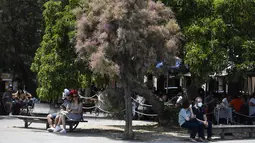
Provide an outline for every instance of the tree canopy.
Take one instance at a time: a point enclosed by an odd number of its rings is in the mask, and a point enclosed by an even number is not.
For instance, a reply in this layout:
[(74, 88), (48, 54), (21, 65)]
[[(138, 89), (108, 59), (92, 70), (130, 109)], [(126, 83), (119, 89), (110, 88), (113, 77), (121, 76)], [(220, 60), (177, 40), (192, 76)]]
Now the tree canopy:
[[(75, 52), (73, 48), (75, 41), (75, 27), (76, 19), (72, 12), (72, 10), (78, 5), (78, 0), (57, 1), (51, 0), (44, 4), (45, 10), (43, 11), (43, 15), (45, 23), (45, 29), (42, 41), (40, 47), (37, 49), (32, 66), (31, 67), (32, 71), (37, 73), (38, 86), (37, 93), (41, 99), (55, 99), (60, 96), (63, 89), (66, 88), (75, 88), (84, 86), (84, 83), (86, 86), (86, 74), (84, 74), (86, 70), (86, 63), (79, 61)], [(80, 68), (82, 63), (82, 69)]]
[(0, 5), (0, 45), (1, 43), (0, 50), (1, 50), (0, 57), (0, 63), (1, 65), (0, 72), (8, 72), (14, 74), (14, 76), (20, 77), (23, 81), (27, 81), (29, 78), (34, 77), (32, 73), (29, 69), (31, 65), (34, 54), (36, 50), (39, 45), (42, 34), (42, 5), (47, 0), (24, 0), (20, 1), (14, 0), (1, 0)]
[(254, 69), (253, 55), (254, 51), (254, 47), (252, 43), (254, 43), (254, 17), (253, 17), (255, 0), (227, 0), (229, 1), (221, 0), (171, 0), (173, 1), (161, 0), (170, 6), (176, 14), (178, 23), (179, 23), (185, 36), (184, 53), (185, 64), (189, 65), (192, 76), (197, 77), (198, 81), (197, 83), (203, 83), (208, 77), (208, 75), (215, 73), (219, 73), (223, 70), (228, 68), (228, 73), (234, 73)]
[(138, 76), (145, 75), (148, 71), (156, 68), (156, 63), (160, 61), (164, 61), (169, 64), (173, 63), (173, 58), (179, 43), (178, 42), (181, 35), (179, 26), (176, 21), (173, 12), (161, 2), (155, 2), (151, 0), (146, 1), (128, 0), (86, 0), (87, 4), (82, 8), (86, 11), (77, 13), (78, 20), (77, 27), (77, 39), (76, 50), (81, 57), (88, 54), (90, 62), (90, 66), (93, 72), (108, 75), (112, 77), (116, 75), (119, 79), (124, 89), (125, 97), (126, 121), (125, 134), (127, 138), (132, 138), (131, 98), (130, 97), (132, 86), (134, 82), (139, 82)]

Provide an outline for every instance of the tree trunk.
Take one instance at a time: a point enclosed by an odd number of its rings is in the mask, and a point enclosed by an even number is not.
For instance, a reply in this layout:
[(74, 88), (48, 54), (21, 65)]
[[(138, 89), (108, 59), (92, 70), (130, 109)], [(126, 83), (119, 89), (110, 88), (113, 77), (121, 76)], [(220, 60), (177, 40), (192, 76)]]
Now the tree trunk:
[(137, 82), (132, 84), (134, 87), (135, 85), (134, 90), (137, 92), (142, 95), (143, 95), (143, 96), (149, 103), (150, 105), (151, 103), (152, 107), (154, 110), (158, 115), (158, 119), (159, 125), (164, 125), (168, 123), (168, 120), (164, 114), (164, 104), (158, 100), (154, 94), (153, 95), (152, 91), (148, 90), (149, 89), (145, 87), (140, 84), (137, 83)]
[(150, 90), (146, 90), (138, 92), (141, 93), (141, 92), (144, 94), (142, 94), (144, 97), (148, 102), (148, 103), (152, 105), (152, 107), (154, 110), (158, 115), (158, 122), (160, 125), (164, 125), (168, 122), (168, 118), (167, 120), (166, 117), (164, 114), (164, 104), (157, 99)]
[(125, 101), (125, 124), (124, 139), (133, 139), (134, 135), (132, 128), (132, 110), (131, 93), (131, 88), (129, 82), (128, 84), (128, 80), (125, 79), (123, 82), (124, 91)]

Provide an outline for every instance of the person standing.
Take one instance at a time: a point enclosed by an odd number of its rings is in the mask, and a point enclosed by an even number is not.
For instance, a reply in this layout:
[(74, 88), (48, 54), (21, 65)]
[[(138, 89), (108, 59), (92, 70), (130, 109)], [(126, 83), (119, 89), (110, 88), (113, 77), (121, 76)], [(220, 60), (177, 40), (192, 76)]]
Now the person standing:
[(253, 92), (252, 97), (249, 101), (249, 116), (253, 116), (251, 117), (249, 122), (251, 122), (248, 124), (252, 124), (253, 120), (255, 117), (255, 92), (254, 94)]

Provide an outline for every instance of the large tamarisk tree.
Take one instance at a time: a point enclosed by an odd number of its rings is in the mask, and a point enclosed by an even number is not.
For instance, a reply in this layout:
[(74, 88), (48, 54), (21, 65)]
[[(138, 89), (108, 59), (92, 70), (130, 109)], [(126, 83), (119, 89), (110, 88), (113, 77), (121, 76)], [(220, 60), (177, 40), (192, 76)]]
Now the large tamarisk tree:
[[(143, 88), (143, 85), (139, 77), (143, 77), (149, 70), (153, 72), (157, 62), (164, 60), (166, 65), (172, 63), (178, 43), (179, 35), (179, 27), (175, 19), (173, 12), (161, 2), (155, 2), (151, 0), (146, 1), (142, 0), (84, 0), (86, 4), (81, 5), (80, 12), (77, 12), (78, 21), (77, 24), (77, 40), (76, 49), (81, 59), (89, 54), (90, 66), (93, 72), (112, 77), (117, 76), (124, 90), (126, 115), (125, 116), (126, 126), (125, 124), (124, 138), (129, 139), (133, 138), (132, 121), (132, 114), (131, 93), (133, 89), (139, 87)], [(162, 110), (164, 105), (158, 106), (160, 102), (152, 102), (157, 100), (146, 90), (137, 90), (141, 92), (146, 93), (145, 97), (153, 106), (157, 111)], [(160, 117), (163, 113), (159, 113)]]

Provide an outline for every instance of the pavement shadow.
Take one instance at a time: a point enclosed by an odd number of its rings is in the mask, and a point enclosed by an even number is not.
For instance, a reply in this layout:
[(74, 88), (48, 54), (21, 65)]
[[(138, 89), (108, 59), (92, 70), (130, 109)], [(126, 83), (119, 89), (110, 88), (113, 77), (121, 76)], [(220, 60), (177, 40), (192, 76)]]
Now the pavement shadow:
[(21, 129), (24, 130), (28, 130), (32, 129), (32, 131), (37, 132), (46, 132), (46, 129), (45, 129), (38, 127), (30, 127), (26, 128), (19, 126), (13, 126), (13, 128)]
[(56, 133), (58, 135), (62, 136), (79, 137), (84, 137), (82, 138), (91, 137), (103, 137), (115, 140), (122, 140), (123, 132), (123, 131), (112, 129), (77, 129), (72, 132), (67, 132), (66, 134)]
[[(188, 139), (186, 138), (178, 137), (170, 135), (162, 134), (162, 131), (167, 132), (165, 131), (174, 132), (172, 131), (179, 132), (183, 132), (179, 129), (181, 128), (174, 127), (169, 129), (167, 128), (159, 127), (156, 125), (140, 125), (138, 126), (133, 126), (133, 131), (134, 129), (135, 136), (133, 141), (140, 141), (144, 142), (144, 141), (148, 142), (155, 141), (163, 141), (166, 139), (170, 139), (173, 141), (185, 141)], [(57, 134), (62, 136), (81, 137), (103, 137), (108, 138), (114, 140), (122, 140), (123, 136), (124, 126), (120, 125), (108, 125), (109, 129), (105, 129), (97, 128), (99, 129), (92, 128), (82, 129), (80, 128), (68, 133), (64, 134)]]

